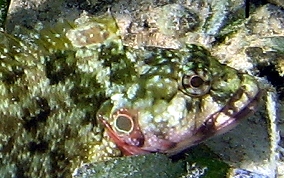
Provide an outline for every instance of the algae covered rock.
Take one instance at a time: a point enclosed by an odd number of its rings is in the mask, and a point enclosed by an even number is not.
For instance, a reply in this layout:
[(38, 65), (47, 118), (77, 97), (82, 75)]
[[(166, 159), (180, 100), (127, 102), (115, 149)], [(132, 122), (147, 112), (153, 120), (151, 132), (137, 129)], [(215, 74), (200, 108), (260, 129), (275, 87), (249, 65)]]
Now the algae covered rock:
[(111, 160), (104, 162), (100, 162), (96, 163), (86, 164), (79, 168), (74, 171), (73, 176), (78, 178), (85, 177), (145, 177), (154, 178), (159, 177), (163, 178), (190, 177), (224, 177), (227, 173), (230, 168), (226, 163), (219, 161), (218, 157), (207, 148), (203, 146), (190, 149), (189, 153), (178, 159), (176, 158), (171, 159), (164, 155), (160, 154), (154, 154), (135, 156), (124, 157)]

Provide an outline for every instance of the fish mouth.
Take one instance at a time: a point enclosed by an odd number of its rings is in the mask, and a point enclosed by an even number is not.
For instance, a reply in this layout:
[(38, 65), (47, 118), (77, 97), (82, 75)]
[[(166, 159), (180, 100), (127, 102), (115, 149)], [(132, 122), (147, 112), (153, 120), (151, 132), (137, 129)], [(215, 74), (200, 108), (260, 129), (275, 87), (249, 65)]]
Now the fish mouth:
[(242, 87), (235, 93), (235, 94), (227, 103), (221, 110), (209, 116), (209, 117), (203, 125), (197, 130), (196, 134), (198, 135), (202, 134), (203, 136), (204, 134), (203, 139), (205, 139), (214, 135), (219, 135), (224, 133), (230, 130), (236, 126), (240, 121), (241, 120), (249, 116), (254, 113), (257, 109), (260, 99), (262, 95), (262, 91), (260, 90), (249, 92)]
[[(243, 83), (243, 84), (234, 94), (226, 104), (225, 106), (218, 111), (210, 115), (202, 125), (197, 129), (196, 129), (195, 133), (188, 138), (181, 142), (176, 144), (178, 145), (175, 148), (165, 151), (166, 154), (170, 156), (174, 155), (192, 146), (200, 143), (208, 138), (213, 136), (222, 134), (232, 129), (243, 119), (254, 113), (256, 111), (263, 92), (259, 87), (256, 81), (254, 79), (249, 81)], [(250, 80), (253, 78), (249, 76)]]

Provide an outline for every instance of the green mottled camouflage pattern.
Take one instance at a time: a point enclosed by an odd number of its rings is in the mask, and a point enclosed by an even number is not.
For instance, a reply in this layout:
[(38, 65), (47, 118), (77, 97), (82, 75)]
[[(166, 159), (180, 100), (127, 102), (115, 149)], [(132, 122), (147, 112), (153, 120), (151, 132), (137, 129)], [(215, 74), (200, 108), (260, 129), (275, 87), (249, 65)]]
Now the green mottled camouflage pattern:
[[(174, 154), (211, 136), (227, 130), (227, 126), (234, 125), (237, 116), (241, 117), (242, 111), (248, 112), (247, 107), (255, 98), (258, 94), (257, 82), (249, 75), (240, 73), (234, 69), (221, 64), (203, 48), (195, 45), (188, 45), (181, 49), (166, 49), (154, 47), (149, 47), (134, 49), (123, 45), (115, 22), (109, 14), (98, 18), (83, 16), (74, 22), (60, 22), (52, 28), (44, 27), (40, 24), (32, 31), (18, 27), (13, 35), (1, 33), (0, 50), (0, 151), (1, 162), (0, 171), (4, 177), (34, 177), (59, 176), (68, 177), (82, 162), (93, 162), (107, 160), (112, 157), (121, 156), (121, 152), (113, 141), (104, 130), (104, 126), (96, 119), (98, 113), (115, 128), (113, 113), (121, 108), (125, 108), (137, 111), (139, 116), (138, 121), (141, 130), (145, 137), (145, 143), (139, 149), (151, 152), (161, 152), (169, 154)], [(160, 143), (156, 138), (173, 143), (173, 147), (169, 148)], [(190, 76), (199, 76), (196, 84), (192, 82)]]

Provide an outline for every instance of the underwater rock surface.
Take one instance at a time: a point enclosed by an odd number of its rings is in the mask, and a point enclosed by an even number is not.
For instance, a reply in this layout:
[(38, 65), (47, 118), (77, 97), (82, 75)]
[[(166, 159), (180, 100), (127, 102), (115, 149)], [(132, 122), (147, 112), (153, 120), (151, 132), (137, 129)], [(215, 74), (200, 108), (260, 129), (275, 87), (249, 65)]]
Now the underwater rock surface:
[[(115, 15), (125, 44), (132, 46), (152, 45), (162, 47), (180, 48), (187, 41), (209, 47), (210, 51), (222, 61), (233, 67), (256, 75), (259, 70), (264, 72), (261, 77), (266, 77), (273, 83), (273, 78), (269, 79), (271, 71), (275, 71), (276, 76), (280, 75), (277, 81), (283, 80), (283, 74), (281, 78), (283, 56), (281, 57), (281, 41), (283, 23), (280, 18), (283, 11), (275, 6), (269, 5), (254, 8), (256, 12), (252, 11), (249, 21), (243, 18), (243, 2), (239, 2), (234, 5), (224, 3), (221, 9), (218, 4), (207, 4), (202, 1), (188, 2), (177, 1), (176, 4), (172, 4), (167, 1), (160, 1), (156, 3), (151, 1), (136, 2), (132, 0), (128, 6), (123, 5), (126, 1), (122, 1), (111, 2), (111, 10)], [(71, 2), (57, 1), (60, 5), (50, 11), (44, 8), (50, 6), (50, 1), (34, 3), (31, 1), (26, 3), (27, 6), (20, 6), (15, 12), (20, 11), (24, 14), (31, 15), (33, 24), (27, 27), (35, 26), (40, 18), (41, 22), (45, 20), (54, 23), (57, 19), (58, 14), (64, 18), (67, 16), (73, 20), (79, 17), (82, 12), (82, 8), (77, 8), (77, 5)], [(155, 14), (162, 16), (164, 9), (171, 9), (171, 6), (174, 12), (177, 7), (183, 12), (187, 12), (190, 9), (187, 17), (197, 19), (197, 25), (187, 30), (183, 28), (187, 35), (173, 33), (171, 30), (180, 28), (176, 23), (173, 29), (170, 22), (168, 27), (161, 27), (155, 23), (155, 17), (146, 17), (142, 14), (160, 12)], [(34, 97), (28, 96), (25, 98), (32, 98), (28, 106), (38, 108), (26, 113), (26, 121), (30, 121), (31, 125), (36, 121), (41, 127), (45, 123), (37, 117), (47, 115), (54, 109), (54, 106), (45, 101), (50, 95), (43, 95), (46, 97)], [(252, 163), (260, 163), (256, 165), (262, 169), (265, 162), (263, 159), (269, 159), (270, 149), (270, 144), (266, 144), (262, 143), (264, 152), (255, 151), (255, 155), (251, 157), (247, 156), (241, 157), (242, 161), (234, 161), (233, 151), (223, 157), (223, 159), (228, 158), (229, 162), (234, 165), (247, 168), (248, 166), (252, 170), (258, 170)], [(76, 114), (72, 116), (70, 113), (59, 117), (70, 117), (74, 123), (80, 120), (78, 117), (86, 117), (86, 123), (94, 121), (95, 111), (91, 111), (90, 106), (87, 110), (90, 114), (88, 115), (84, 114), (85, 110), (80, 110), (86, 106), (82, 106), (77, 111), (73, 110)], [(239, 151), (240, 142), (231, 141), (239, 132), (228, 133), (224, 138), (213, 140), (217, 145), (225, 145), (230, 145), (228, 150), (235, 148)], [(51, 162), (56, 167), (59, 165), (64, 165), (66, 161), (65, 157), (71, 152), (66, 149), (73, 145), (73, 140), (65, 143), (67, 148), (61, 148), (64, 151), (49, 155), (59, 160)], [(253, 126), (253, 124), (263, 126), (257, 130), (265, 135), (265, 143), (272, 141), (265, 130), (267, 130), (266, 116), (260, 119), (253, 118), (244, 123)], [(63, 71), (55, 67), (61, 65), (67, 65), (62, 62), (58, 64), (51, 60), (50, 65), (51, 70), (49, 76), (53, 76), (57, 74), (72, 75), (72, 65), (67, 67), (71, 70)], [(39, 141), (43, 136), (39, 135), (37, 140), (31, 143), (30, 149), (38, 153), (41, 148), (46, 148), (45, 144)], [(39, 70), (34, 70), (34, 72), (39, 73), (40, 78), (47, 82), (48, 78), (44, 77), (44, 66), (39, 66)], [(90, 6), (83, 7), (89, 12), (101, 14), (105, 12), (107, 8), (103, 3), (99, 5), (103, 8), (102, 12), (89, 10)], [(84, 137), (86, 133), (91, 130), (92, 126), (98, 123), (91, 125), (86, 124), (86, 126), (79, 135)], [(53, 93), (59, 93), (66, 97), (65, 89), (63, 86), (59, 89), (52, 89)], [(273, 85), (275, 85), (280, 96), (284, 93), (280, 82)], [(259, 53), (255, 47), (260, 47), (263, 54), (259, 61)], [(101, 134), (101, 128), (89, 137), (93, 139), (97, 133)], [(30, 22), (24, 21), (17, 21), (15, 17), (13, 22), (26, 24)], [(21, 76), (21, 68), (19, 71), (15, 70), (14, 76)], [(86, 98), (83, 93), (78, 101), (85, 101)], [(246, 150), (246, 144), (242, 141), (241, 150)], [(6, 128), (12, 128), (18, 131), (18, 126), (13, 125)], [(32, 15), (38, 14), (37, 9), (45, 9), (41, 11), (43, 15)], [(44, 93), (36, 90), (37, 86), (33, 86), (32, 89), (37, 93)], [(177, 14), (175, 17), (183, 19), (183, 15)], [(52, 58), (60, 58), (60, 55), (64, 56), (66, 54), (59, 54)], [(276, 22), (276, 26), (270, 26), (270, 22)], [(6, 166), (6, 168), (14, 170), (15, 165), (10, 167)], [(201, 16), (199, 11), (208, 13), (201, 13), (209, 16)], [(53, 131), (49, 132), (52, 134), (56, 133), (56, 126)], [(257, 154), (262, 155), (259, 159), (255, 159)], [(59, 78), (53, 81), (56, 82), (65, 79)], [(22, 91), (19, 86), (15, 93)], [(66, 4), (69, 5), (66, 11), (61, 9), (67, 7)], [(261, 17), (268, 17), (267, 19), (261, 20)], [(14, 109), (18, 111), (18, 107), (11, 107)], [(71, 57), (72, 60), (72, 53), (67, 52)], [(224, 153), (224, 146), (220, 152)], [(240, 151), (238, 155), (245, 155)], [(262, 142), (256, 139), (255, 143)], [(150, 21), (154, 23), (141, 23)], [(143, 31), (142, 37), (138, 35)], [(3, 108), (8, 112), (7, 106)], [(43, 81), (42, 86), (47, 86)], [(85, 92), (80, 87), (79, 91)], [(151, 5), (152, 9), (146, 9)], [(211, 13), (219, 15), (207, 15)], [(230, 26), (231, 22), (237, 22)], [(263, 111), (263, 117), (267, 113)], [(33, 128), (40, 126), (36, 124)], [(71, 130), (68, 128), (66, 134)], [(206, 6), (199, 6), (204, 3)], [(247, 47), (248, 49), (246, 53), (244, 52)], [(95, 0), (93, 4), (98, 4)], [(28, 59), (26, 63), (31, 63)], [(53, 101), (50, 103), (55, 103), (58, 101)], [(75, 135), (71, 131), (70, 135)], [(40, 161), (35, 160), (35, 164)], [(22, 7), (28, 7), (26, 10)], [(26, 81), (32, 81), (31, 78)], [(64, 139), (60, 139), (56, 141), (61, 141)], [(75, 145), (76, 149), (80, 147)], [(220, 9), (222, 11), (214, 11)], [(51, 20), (47, 18), (51, 16)], [(251, 129), (253, 133), (255, 129)], [(253, 135), (253, 139), (257, 138)], [(236, 19), (232, 18), (235, 15)], [(19, 122), (16, 119), (15, 123)], [(23, 134), (28, 139), (27, 135)], [(280, 127), (282, 122), (280, 120)], [(247, 130), (244, 126), (244, 130)], [(250, 140), (249, 138), (244, 140)]]

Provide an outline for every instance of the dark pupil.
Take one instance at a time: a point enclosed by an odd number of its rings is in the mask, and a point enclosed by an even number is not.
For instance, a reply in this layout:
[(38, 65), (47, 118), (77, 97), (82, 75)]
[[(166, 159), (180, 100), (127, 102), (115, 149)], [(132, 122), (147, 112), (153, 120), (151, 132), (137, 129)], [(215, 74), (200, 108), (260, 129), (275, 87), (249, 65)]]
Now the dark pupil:
[(116, 125), (118, 129), (123, 130), (127, 132), (131, 130), (132, 126), (132, 123), (128, 117), (122, 116), (118, 116), (116, 120)]
[(202, 86), (204, 83), (203, 79), (198, 76), (193, 76), (195, 77), (192, 77), (190, 82), (191, 86), (196, 87), (196, 88)]

